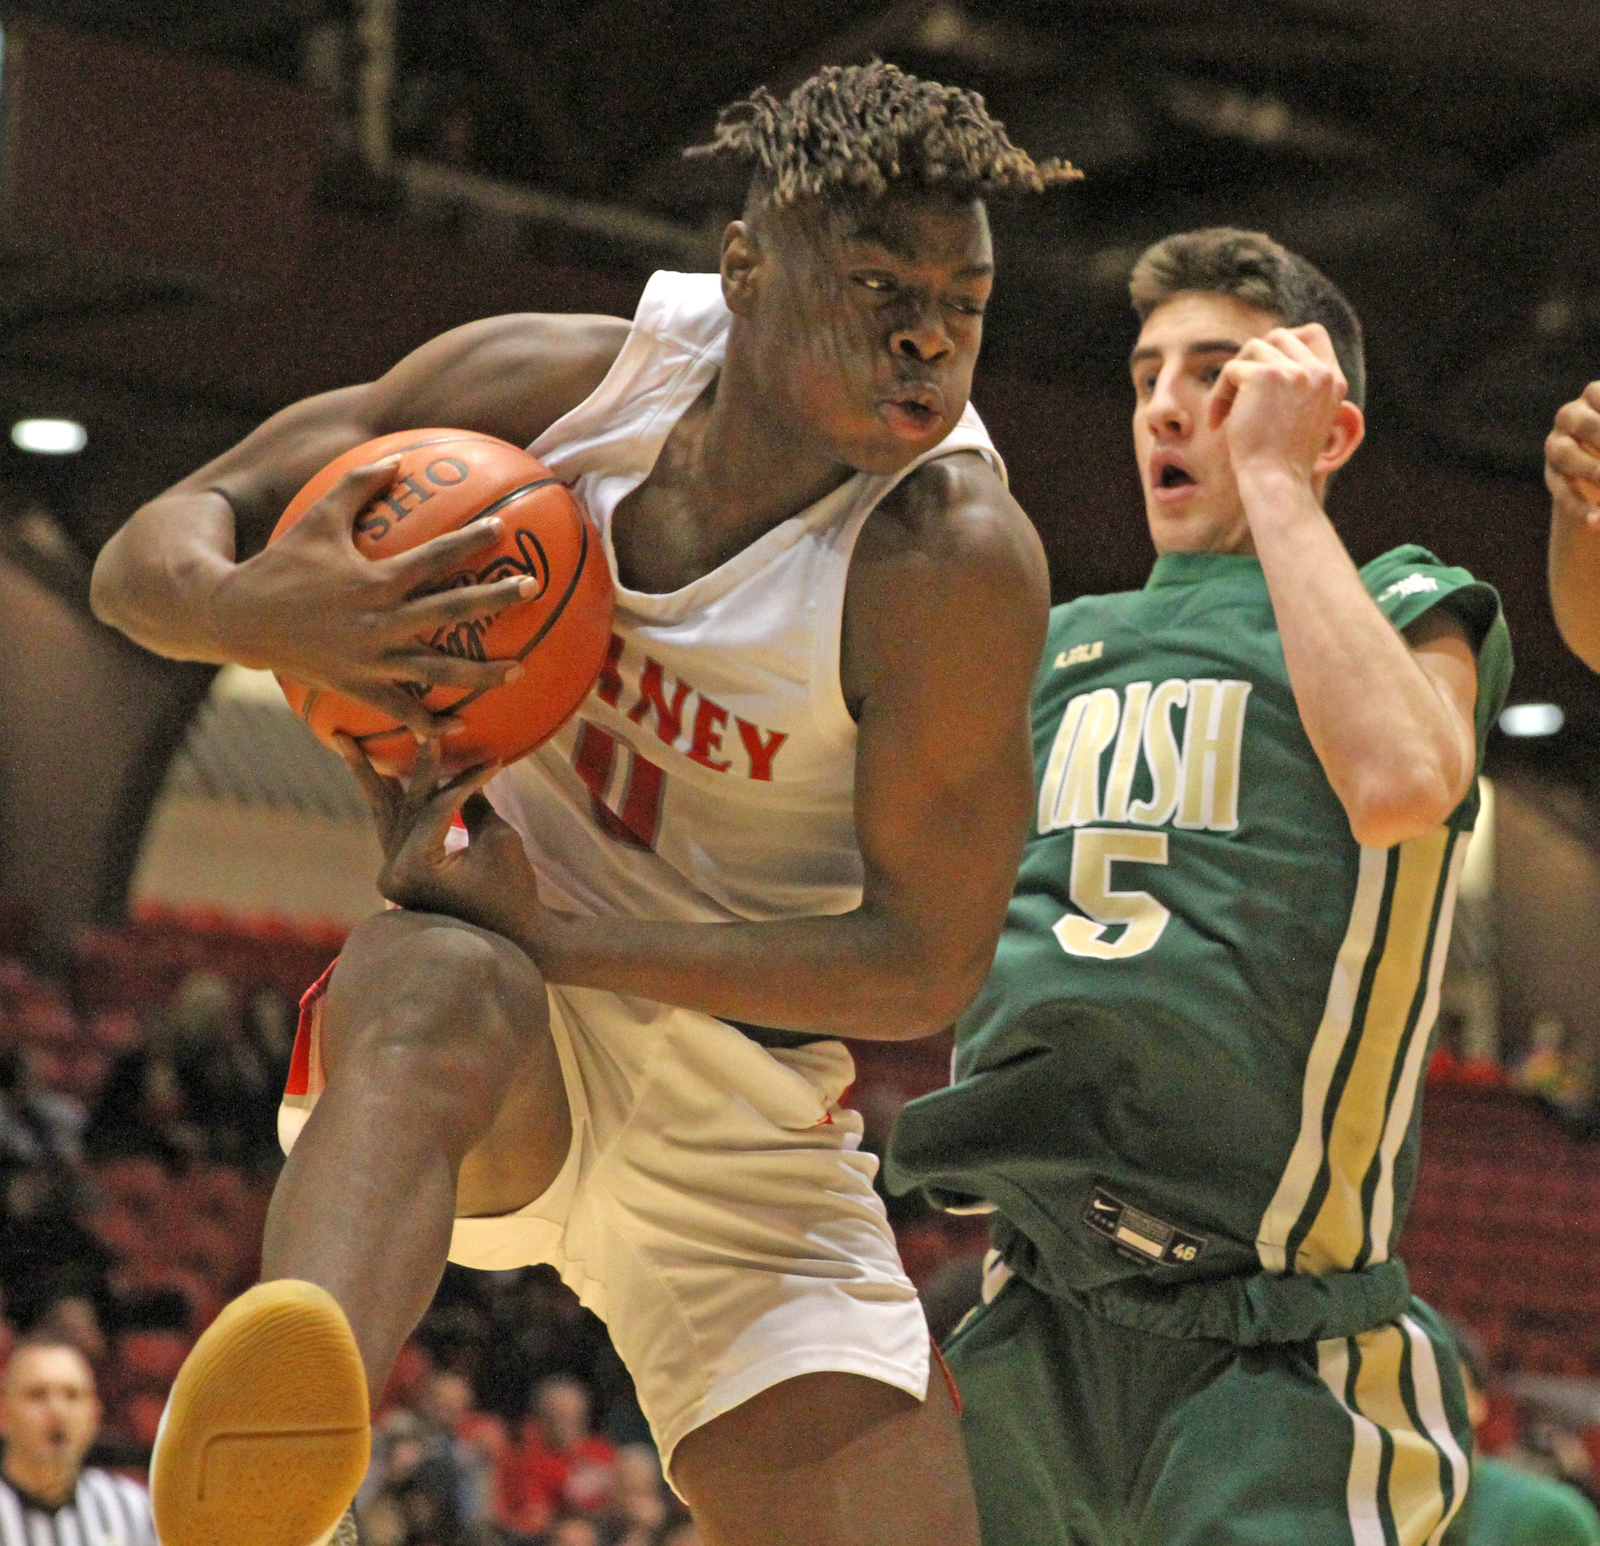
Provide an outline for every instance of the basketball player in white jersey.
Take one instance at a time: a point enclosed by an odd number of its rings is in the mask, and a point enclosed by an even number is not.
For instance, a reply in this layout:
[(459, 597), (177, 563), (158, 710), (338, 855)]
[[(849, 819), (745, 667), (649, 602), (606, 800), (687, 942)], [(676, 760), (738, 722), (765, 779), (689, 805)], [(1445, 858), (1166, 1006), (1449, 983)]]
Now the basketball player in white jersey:
[[(333, 1525), (365, 1463), (365, 1390), (378, 1390), (450, 1258), (487, 1269), (547, 1260), (610, 1326), (677, 1487), (712, 1546), (962, 1546), (978, 1539), (955, 1413), (859, 1147), (860, 1119), (838, 1104), (854, 1073), (841, 1037), (915, 1038), (946, 1026), (983, 980), (1006, 908), (1032, 791), (1027, 705), (1048, 606), (1043, 555), (968, 398), (994, 268), (983, 198), (1068, 181), (1070, 167), (1032, 163), (972, 96), (877, 66), (824, 70), (781, 103), (765, 91), (725, 112), (714, 145), (753, 167), (746, 215), (725, 232), (720, 276), (657, 275), (634, 318), (519, 316), (466, 326), (427, 344), (378, 381), (298, 403), (135, 515), (101, 555), (93, 594), (99, 615), (166, 655), (268, 667), (390, 707), (426, 741), (408, 793), (350, 757), (381, 818), (389, 911), (355, 930), (306, 1029), (301, 1087), (283, 1115), (291, 1150), (266, 1229), (263, 1284), (225, 1311), (176, 1385), (152, 1478), (165, 1546), (307, 1546)], [(353, 517), (388, 488), (392, 467), (355, 472), (276, 545), (261, 543), (297, 486), (334, 455), (390, 430), (439, 424), (525, 443), (573, 487), (598, 524), (617, 584), (616, 640), (591, 696), (559, 736), (519, 765), (435, 790), (442, 730), (396, 683), (495, 684), (513, 667), (428, 655), (417, 632), (515, 603), (517, 581), (409, 600), (486, 539), (473, 528), (371, 565), (350, 544)], [(466, 847), (446, 842), (453, 815), (487, 778)]]

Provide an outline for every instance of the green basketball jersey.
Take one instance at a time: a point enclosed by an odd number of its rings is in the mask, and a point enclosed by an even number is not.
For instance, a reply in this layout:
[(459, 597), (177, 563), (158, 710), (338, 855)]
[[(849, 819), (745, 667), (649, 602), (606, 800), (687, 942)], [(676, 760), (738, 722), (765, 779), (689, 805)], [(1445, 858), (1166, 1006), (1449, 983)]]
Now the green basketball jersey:
[[(1300, 722), (1263, 573), (1253, 556), (1164, 554), (1141, 591), (1082, 599), (1055, 609), (1033, 702), (1037, 792), (1036, 813), (991, 975), (958, 1026), (954, 1085), (906, 1106), (889, 1149), (888, 1179), (898, 1191), (920, 1185), (945, 1206), (992, 1201), (1006, 1259), (1046, 1290), (1093, 1291), (1139, 1279), (1167, 1284), (1252, 1274), (1326, 1274), (1389, 1261), (1414, 1181), (1421, 1081), (1435, 1016), (1455, 891), (1478, 806), (1477, 787), (1440, 828), (1385, 850), (1359, 846)], [(1360, 572), (1382, 612), (1401, 628), (1442, 603), (1460, 618), (1478, 647), (1478, 757), (1510, 682), (1511, 650), (1495, 592), (1411, 545), (1378, 557)]]

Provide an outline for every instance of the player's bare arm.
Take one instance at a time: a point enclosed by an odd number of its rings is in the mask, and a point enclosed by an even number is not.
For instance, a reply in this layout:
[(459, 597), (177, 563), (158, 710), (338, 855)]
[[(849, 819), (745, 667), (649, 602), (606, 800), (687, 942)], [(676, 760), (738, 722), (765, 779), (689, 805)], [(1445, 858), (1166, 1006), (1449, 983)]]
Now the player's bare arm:
[(493, 541), (492, 529), (467, 527), (386, 561), (371, 562), (356, 552), (351, 531), (357, 511), (387, 488), (393, 466), (357, 469), (322, 500), (277, 544), (265, 546), (272, 527), (299, 487), (328, 461), (374, 436), (414, 427), (441, 426), (481, 431), (524, 445), (594, 389), (620, 350), (629, 325), (614, 318), (528, 314), (475, 322), (431, 340), (376, 381), (310, 397), (279, 412), (233, 448), (139, 510), (108, 543), (96, 565), (91, 601), (98, 616), (158, 653), (179, 658), (269, 667), (377, 704), (423, 734), (443, 728), (397, 680), (480, 687), (498, 684), (512, 663), (461, 661), (417, 646), (416, 636), (453, 621), (502, 609), (519, 599), (516, 580), (429, 596), (425, 593), (466, 556)]
[(1223, 370), (1210, 406), (1212, 422), (1226, 427), (1233, 469), (1274, 606), (1292, 686), (1306, 732), (1361, 844), (1384, 847), (1431, 830), (1465, 797), (1475, 770), (1474, 711), (1477, 685), (1474, 649), (1464, 627), (1446, 612), (1429, 613), (1401, 635), (1379, 611), (1321, 505), (1320, 486), (1355, 450), (1363, 434), (1360, 411), (1346, 399), (1346, 384), (1325, 329), (1316, 324), (1248, 340)]
[(1545, 477), (1552, 499), (1549, 557), (1549, 582), (1553, 611), (1561, 633), (1568, 646), (1593, 669), (1600, 670), (1600, 380), (1559, 410), (1545, 446)]
[(857, 719), (856, 826), (865, 872), (862, 903), (848, 914), (797, 920), (709, 925), (558, 916), (542, 908), (519, 839), (500, 819), (479, 809), (469, 849), (447, 855), (443, 840), (453, 812), (484, 777), (463, 780), (430, 800), (411, 799), (362, 768), (353, 746), (346, 751), (391, 835), (382, 888), (391, 901), (462, 917), (516, 941), (552, 983), (609, 988), (774, 1028), (877, 1039), (915, 1037), (943, 1028), (968, 1002), (989, 968), (1020, 854), (1034, 787), (1027, 701), (1041, 651), (1048, 606), (1048, 576), (1036, 533), (991, 470), (970, 456), (920, 468), (867, 524), (854, 557), (846, 599), (840, 680)]

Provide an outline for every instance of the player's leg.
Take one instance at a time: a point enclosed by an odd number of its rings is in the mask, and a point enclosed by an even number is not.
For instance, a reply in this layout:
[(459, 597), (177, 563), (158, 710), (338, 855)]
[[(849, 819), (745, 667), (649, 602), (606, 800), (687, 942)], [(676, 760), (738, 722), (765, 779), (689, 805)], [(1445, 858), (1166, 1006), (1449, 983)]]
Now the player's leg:
[(426, 1309), (441, 1276), (455, 1216), (511, 1213), (539, 1195), (556, 1176), (568, 1152), (570, 1122), (560, 1068), (550, 1035), (544, 983), (527, 957), (503, 939), (451, 919), (392, 910), (368, 919), (350, 936), (322, 1007), (321, 1038), (326, 1084), (285, 1165), (269, 1211), (263, 1248), (263, 1279), (299, 1278), (325, 1287), (349, 1318), (372, 1391), (381, 1390), (399, 1348)]
[(685, 1436), (672, 1456), (673, 1482), (689, 1504), (707, 1546), (978, 1546), (977, 1521), (954, 1402), (942, 1371), (933, 1371), (924, 1402), (888, 1384), (856, 1374), (813, 1372), (783, 1381)]
[(1228, 1363), (1230, 1351), (1217, 1344), (1162, 1338), (1111, 1323), (1070, 1300), (1045, 1294), (999, 1267), (985, 1273), (986, 1300), (950, 1336), (944, 1350), (962, 1396), (962, 1429), (972, 1470), (984, 1543), (995, 1546), (1123, 1546), (1128, 1540), (1129, 1505), (1154, 1436), (1171, 1404), (1208, 1383)]
[(1471, 1435), (1452, 1348), (1427, 1308), (1414, 1300), (1411, 1309), (1395, 1321), (1356, 1336), (1239, 1350), (1230, 1368), (1205, 1389), (1172, 1409), (1153, 1447), (1134, 1540), (1144, 1546), (1271, 1546), (1292, 1540), (1305, 1546), (1360, 1546), (1371, 1540), (1406, 1546), (1461, 1539)]
[(366, 1466), (368, 1390), (381, 1390), (400, 1345), (423, 1313), (441, 1275), (456, 1213), (511, 1212), (538, 1196), (561, 1169), (570, 1137), (570, 1121), (541, 979), (527, 958), (503, 940), (452, 920), (393, 911), (368, 920), (351, 935), (321, 1007), (320, 1040), (326, 1083), (280, 1177), (268, 1223), (261, 1285), (228, 1307), (195, 1349), (176, 1382), (152, 1467), (153, 1502), (165, 1546), (312, 1546), (348, 1503)]

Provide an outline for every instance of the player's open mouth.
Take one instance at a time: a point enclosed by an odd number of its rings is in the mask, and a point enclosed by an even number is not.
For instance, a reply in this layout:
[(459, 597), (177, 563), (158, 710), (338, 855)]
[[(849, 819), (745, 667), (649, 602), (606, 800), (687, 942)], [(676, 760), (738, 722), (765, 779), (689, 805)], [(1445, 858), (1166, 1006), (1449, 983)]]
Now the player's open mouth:
[(1190, 472), (1177, 461), (1169, 456), (1158, 456), (1152, 464), (1152, 486), (1158, 497), (1164, 493), (1170, 499), (1182, 498), (1187, 491), (1198, 487), (1197, 481)]
[(918, 387), (899, 391), (880, 402), (880, 415), (894, 432), (903, 438), (919, 440), (926, 438), (941, 423), (943, 406), (942, 394), (934, 387)]

